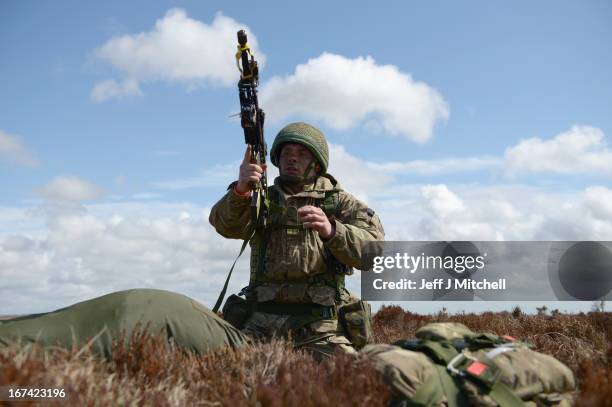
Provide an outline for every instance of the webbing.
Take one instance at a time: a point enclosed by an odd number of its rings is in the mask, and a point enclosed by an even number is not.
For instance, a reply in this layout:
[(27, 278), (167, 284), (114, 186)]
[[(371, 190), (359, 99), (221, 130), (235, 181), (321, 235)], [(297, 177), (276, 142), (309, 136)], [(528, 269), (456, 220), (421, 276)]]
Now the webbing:
[(240, 251), (238, 255), (234, 261), (231, 267), (225, 282), (222, 290), (212, 310), (215, 313), (217, 313), (222, 303), (226, 293), (231, 276), (234, 268), (238, 259), (244, 251), (248, 243), (255, 234), (255, 229), (248, 239), (245, 239), (241, 247)]

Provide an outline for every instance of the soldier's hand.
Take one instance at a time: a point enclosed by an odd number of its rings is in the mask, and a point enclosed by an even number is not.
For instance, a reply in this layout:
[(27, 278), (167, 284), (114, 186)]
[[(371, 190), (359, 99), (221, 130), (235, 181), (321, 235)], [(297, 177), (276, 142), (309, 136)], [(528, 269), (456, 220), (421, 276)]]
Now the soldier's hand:
[(306, 205), (298, 209), (297, 212), (301, 219), (305, 228), (311, 228), (318, 232), (321, 238), (325, 240), (330, 239), (335, 233), (335, 229), (321, 208), (310, 205)]
[(238, 182), (236, 186), (237, 192), (241, 193), (245, 193), (250, 190), (249, 182), (259, 182), (262, 177), (263, 173), (267, 166), (266, 165), (260, 166), (251, 162), (251, 145), (248, 145), (242, 162), (240, 166)]

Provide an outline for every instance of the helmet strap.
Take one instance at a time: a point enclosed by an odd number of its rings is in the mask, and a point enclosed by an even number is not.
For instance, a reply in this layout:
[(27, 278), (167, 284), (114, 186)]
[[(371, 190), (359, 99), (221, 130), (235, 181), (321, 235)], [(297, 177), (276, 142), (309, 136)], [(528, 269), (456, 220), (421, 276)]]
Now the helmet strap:
[[(306, 168), (304, 172), (301, 176), (295, 175), (280, 175), (280, 180), (285, 183), (290, 184), (305, 184), (317, 177), (316, 168), (317, 164), (316, 160), (312, 160)], [(309, 174), (315, 170), (314, 174), (311, 176)]]
[[(316, 164), (316, 160), (312, 160), (306, 168), (302, 177), (302, 181), (305, 182), (310, 180), (316, 177), (316, 173), (315, 168)], [(313, 172), (313, 176), (310, 176), (311, 171)]]

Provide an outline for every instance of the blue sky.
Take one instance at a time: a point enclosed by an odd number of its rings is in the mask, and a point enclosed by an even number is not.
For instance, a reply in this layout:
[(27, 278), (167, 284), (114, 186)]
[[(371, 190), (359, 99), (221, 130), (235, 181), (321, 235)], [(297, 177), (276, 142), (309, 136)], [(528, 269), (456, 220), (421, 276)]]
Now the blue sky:
[[(270, 3), (253, 8), (252, 3), (154, 2), (3, 1), (0, 5), (0, 264), (0, 313), (39, 312), (114, 290), (142, 286), (172, 289), (211, 303), (240, 244), (217, 236), (207, 222), (207, 212), (234, 177), (245, 145), (239, 123), (227, 117), (236, 111), (235, 28), (245, 27), (262, 62), (261, 102), (268, 116), (266, 132), (269, 144), (280, 127), (291, 121), (308, 121), (323, 129), (333, 147), (330, 171), (348, 191), (367, 201), (380, 215), (390, 240), (463, 239), (486, 240), (612, 240), (612, 151), (608, 146), (612, 131), (612, 24), (612, 5), (607, 1), (477, 2), (350, 2)], [(234, 289), (245, 284), (245, 274), (234, 278)], [(424, 309), (438, 309), (442, 304), (419, 305)]]

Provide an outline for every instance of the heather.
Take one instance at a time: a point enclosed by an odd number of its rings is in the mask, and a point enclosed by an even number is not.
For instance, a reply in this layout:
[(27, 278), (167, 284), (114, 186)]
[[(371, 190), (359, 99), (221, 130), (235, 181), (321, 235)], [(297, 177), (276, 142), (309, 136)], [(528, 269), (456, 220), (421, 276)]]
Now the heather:
[[(130, 405), (273, 406), (319, 406), (323, 405), (346, 406), (383, 406), (389, 401), (390, 393), (380, 377), (367, 360), (340, 355), (333, 359), (318, 363), (309, 355), (293, 349), (283, 340), (256, 344), (237, 351), (224, 350), (199, 356), (176, 349), (162, 338), (157, 338), (138, 332), (132, 337), (129, 347), (120, 340), (115, 344), (112, 359), (106, 360), (91, 355), (87, 349), (43, 351), (37, 347), (11, 347), (0, 351), (0, 385), (63, 387), (68, 395), (70, 404), (99, 406)], [(612, 313), (594, 312), (583, 314), (541, 313), (537, 315), (525, 315), (517, 308), (512, 312), (450, 315), (444, 312), (433, 315), (418, 315), (394, 306), (382, 308), (373, 318), (376, 342), (392, 342), (398, 339), (412, 337), (419, 327), (430, 322), (454, 321), (463, 323), (473, 330), (507, 334), (534, 344), (536, 350), (555, 356), (569, 366), (578, 377), (579, 393), (576, 404), (580, 406), (612, 406), (612, 344)]]

